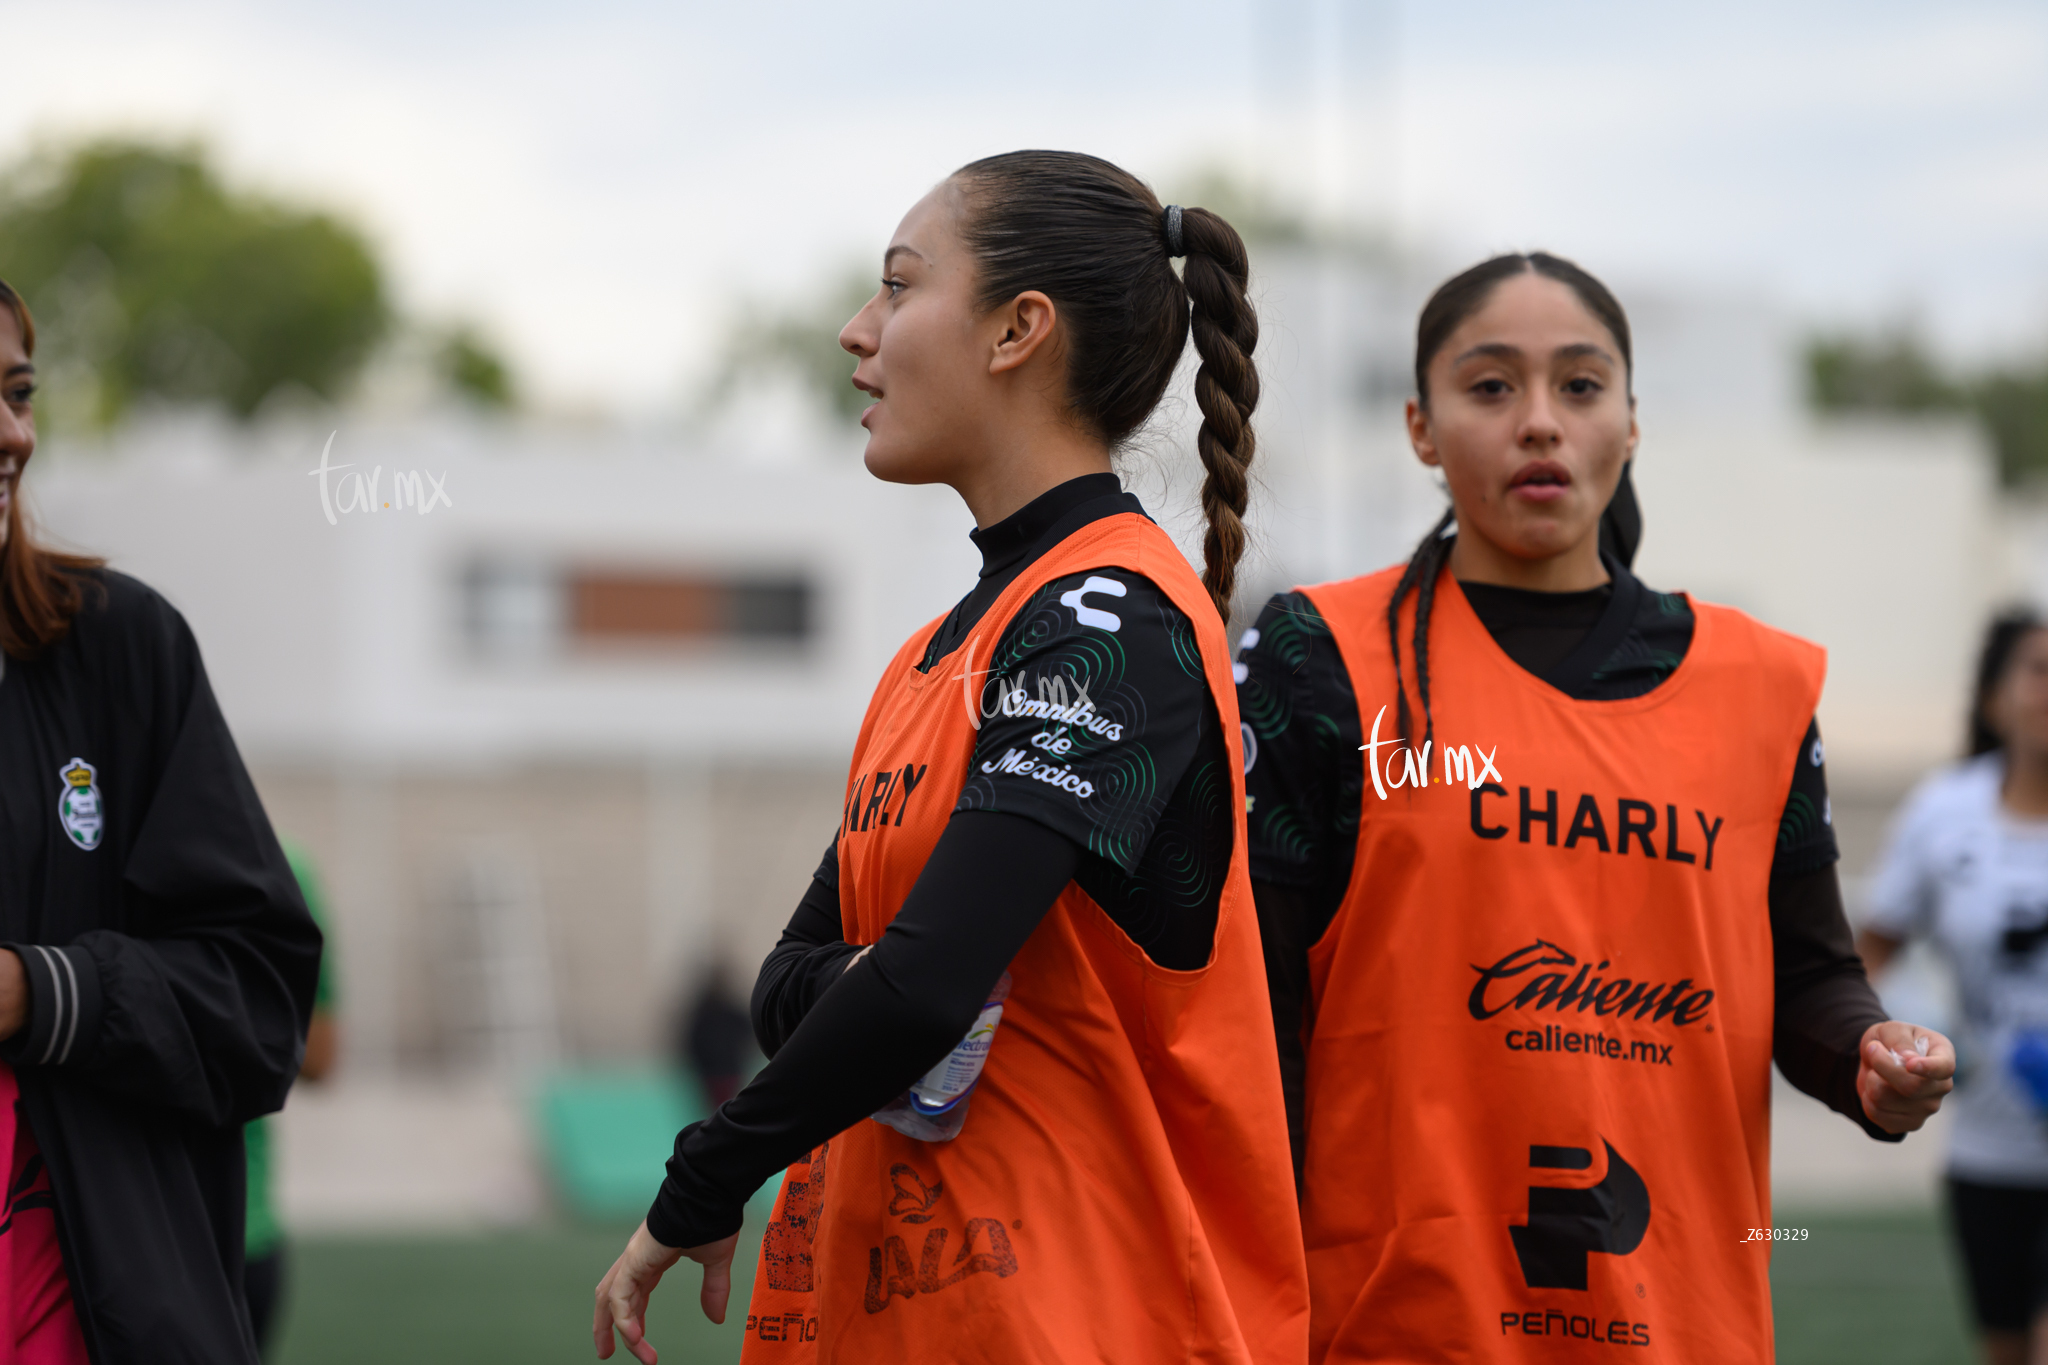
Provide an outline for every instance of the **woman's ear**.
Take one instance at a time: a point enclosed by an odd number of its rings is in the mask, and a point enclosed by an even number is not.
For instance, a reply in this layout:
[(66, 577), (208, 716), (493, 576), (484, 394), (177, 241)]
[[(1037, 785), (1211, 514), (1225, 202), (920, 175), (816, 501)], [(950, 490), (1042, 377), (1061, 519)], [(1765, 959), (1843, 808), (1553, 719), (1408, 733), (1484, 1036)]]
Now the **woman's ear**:
[(1058, 321), (1057, 309), (1051, 299), (1042, 292), (1033, 290), (1022, 293), (996, 311), (993, 321), (1000, 327), (991, 356), (989, 369), (991, 374), (1001, 374), (1022, 368), (1043, 350), (1050, 356), (1049, 346)]
[(1412, 447), (1420, 462), (1429, 467), (1441, 467), (1441, 460), (1436, 450), (1430, 428), (1428, 414), (1418, 398), (1411, 397), (1406, 403), (1405, 418)]

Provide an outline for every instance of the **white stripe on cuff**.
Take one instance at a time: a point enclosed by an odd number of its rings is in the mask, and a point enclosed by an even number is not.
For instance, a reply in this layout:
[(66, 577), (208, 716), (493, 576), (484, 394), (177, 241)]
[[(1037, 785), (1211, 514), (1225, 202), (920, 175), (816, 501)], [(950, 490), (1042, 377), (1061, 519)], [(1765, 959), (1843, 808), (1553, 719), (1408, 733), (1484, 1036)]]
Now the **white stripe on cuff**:
[(73, 1045), (82, 1012), (82, 998), (74, 968), (62, 948), (54, 950), (56, 958), (62, 963), (69, 984), (71, 1013), (62, 1048), (56, 1060), (60, 1065), (66, 1062)]
[(39, 1064), (48, 1064), (56, 1054), (59, 1037), (62, 1031), (65, 1008), (64, 980), (59, 975), (49, 949), (41, 945), (30, 945), (43, 957), (51, 983), (53, 1002), (53, 1019), (51, 1035), (43, 1054), (38, 1060)]

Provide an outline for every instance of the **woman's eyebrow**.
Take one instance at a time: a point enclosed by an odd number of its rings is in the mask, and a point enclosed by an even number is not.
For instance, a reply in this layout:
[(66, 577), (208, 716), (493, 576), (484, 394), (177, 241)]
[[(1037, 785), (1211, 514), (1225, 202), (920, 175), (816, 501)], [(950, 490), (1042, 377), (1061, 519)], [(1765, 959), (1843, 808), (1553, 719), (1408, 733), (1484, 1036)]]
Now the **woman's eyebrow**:
[(884, 268), (887, 269), (891, 260), (899, 253), (911, 255), (922, 261), (927, 260), (913, 248), (902, 243), (890, 246), (885, 253), (884, 262)]
[(11, 378), (21, 375), (33, 375), (35, 371), (33, 364), (25, 362), (9, 367), (4, 373), (4, 377)]
[(1553, 353), (1553, 359), (1564, 360), (1589, 356), (1605, 360), (1610, 364), (1614, 364), (1614, 357), (1604, 349), (1592, 343), (1577, 343), (1557, 348)]
[(1475, 346), (1460, 354), (1453, 362), (1454, 366), (1474, 357), (1485, 356), (1507, 359), (1520, 359), (1523, 353), (1519, 348), (1505, 342), (1489, 342)]

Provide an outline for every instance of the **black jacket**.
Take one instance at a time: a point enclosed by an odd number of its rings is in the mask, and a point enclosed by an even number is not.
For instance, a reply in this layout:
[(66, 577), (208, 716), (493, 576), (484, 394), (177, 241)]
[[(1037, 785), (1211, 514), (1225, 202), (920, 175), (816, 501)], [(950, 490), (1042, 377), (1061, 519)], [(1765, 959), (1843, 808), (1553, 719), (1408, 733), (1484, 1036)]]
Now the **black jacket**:
[(64, 638), (37, 661), (6, 660), (0, 683), (0, 941), (27, 965), (32, 997), (30, 1025), (0, 1046), (19, 1078), (24, 1113), (50, 1168), (64, 1258), (86, 1343), (97, 1364), (257, 1361), (241, 1287), (245, 1208), (244, 1122), (281, 1106), (301, 1061), (322, 944), (211, 692), (194, 637), (176, 610), (139, 581), (106, 570)]

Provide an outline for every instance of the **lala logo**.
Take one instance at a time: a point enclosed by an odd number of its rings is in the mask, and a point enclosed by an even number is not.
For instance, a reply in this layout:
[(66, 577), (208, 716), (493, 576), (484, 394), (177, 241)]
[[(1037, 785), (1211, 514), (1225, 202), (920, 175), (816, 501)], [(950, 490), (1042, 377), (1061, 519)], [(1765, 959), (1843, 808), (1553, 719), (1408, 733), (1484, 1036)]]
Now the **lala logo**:
[[(899, 1297), (907, 1299), (943, 1291), (976, 1274), (988, 1274), (1002, 1280), (1018, 1272), (1019, 1259), (1002, 1219), (981, 1217), (967, 1219), (956, 1252), (949, 1258), (950, 1229), (943, 1227), (925, 1228), (919, 1257), (914, 1263), (904, 1234), (885, 1235), (880, 1246), (870, 1247), (863, 1306), (869, 1314), (883, 1312)], [(931, 1223), (944, 1190), (944, 1181), (927, 1182), (911, 1165), (899, 1162), (891, 1165), (888, 1214), (907, 1224)]]
[(78, 848), (90, 851), (98, 846), (103, 835), (104, 817), (101, 796), (96, 784), (96, 768), (80, 758), (74, 757), (59, 769), (62, 782), (58, 808), (60, 821), (67, 835)]
[[(1369, 742), (1359, 748), (1368, 754), (1367, 766), (1376, 793), (1381, 800), (1387, 800), (1389, 788), (1418, 787), (1432, 784), (1429, 768), (1433, 741), (1426, 741), (1418, 751), (1404, 741), (1382, 740), (1379, 733), (1387, 708), (1382, 706), (1374, 721)], [(1488, 782), (1505, 782), (1494, 762), (1500, 745), (1489, 751), (1477, 745), (1446, 745), (1441, 751), (1444, 784), (1462, 783), (1475, 792)], [(1381, 746), (1390, 749), (1384, 762), (1377, 757)]]

